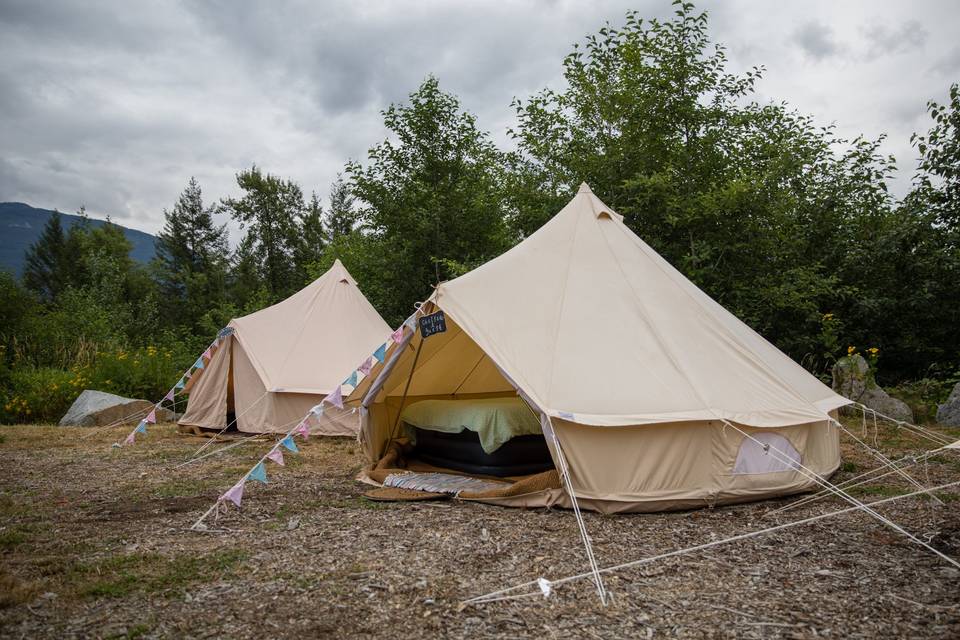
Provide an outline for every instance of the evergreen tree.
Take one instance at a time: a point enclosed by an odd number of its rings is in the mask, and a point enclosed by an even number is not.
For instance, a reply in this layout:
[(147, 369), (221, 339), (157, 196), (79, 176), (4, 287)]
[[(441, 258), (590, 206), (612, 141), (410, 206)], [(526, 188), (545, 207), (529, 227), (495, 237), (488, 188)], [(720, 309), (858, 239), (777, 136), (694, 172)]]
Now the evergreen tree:
[(342, 175), (338, 174), (337, 178), (331, 187), (329, 198), (330, 202), (330, 208), (327, 218), (327, 226), (331, 240), (335, 240), (351, 233), (354, 229), (358, 220), (358, 214), (354, 206), (355, 199), (350, 191), (350, 186), (343, 180)]
[(225, 302), (228, 249), (225, 225), (216, 225), (213, 219), (214, 207), (204, 207), (201, 189), (195, 178), (191, 178), (172, 210), (164, 210), (165, 224), (157, 239), (157, 252), (153, 268), (163, 302), (161, 306), (167, 323), (197, 328), (201, 317), (212, 307), (217, 307)]
[(61, 215), (57, 210), (48, 218), (40, 237), (26, 252), (23, 280), (25, 286), (38, 294), (45, 302), (54, 302), (68, 287), (80, 284), (83, 280), (83, 266), (80, 259), (82, 252), (82, 237), (87, 227), (85, 220), (85, 213), (82, 208), (78, 214), (84, 219), (65, 232), (63, 228)]
[(295, 246), (295, 253), (294, 257), (298, 272), (298, 277), (304, 282), (310, 282), (313, 278), (309, 276), (311, 267), (321, 259), (327, 240), (322, 206), (318, 197), (314, 191), (302, 217), (301, 230)]

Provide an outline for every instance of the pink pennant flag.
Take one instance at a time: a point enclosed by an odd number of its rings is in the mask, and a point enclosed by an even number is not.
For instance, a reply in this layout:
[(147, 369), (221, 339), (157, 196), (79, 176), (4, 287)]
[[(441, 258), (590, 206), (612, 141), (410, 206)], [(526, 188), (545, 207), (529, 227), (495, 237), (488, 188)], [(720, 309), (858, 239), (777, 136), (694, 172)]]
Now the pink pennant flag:
[(156, 408), (155, 408), (146, 416), (147, 417), (143, 420), (148, 423), (155, 424), (156, 422)]
[(192, 368), (186, 371), (183, 377), (186, 379), (192, 377), (192, 372), (193, 374)]
[(163, 400), (169, 401), (173, 402), (175, 393), (173, 388), (171, 388), (164, 397)]
[(391, 340), (395, 343), (400, 343), (403, 338), (404, 328), (405, 327), (401, 326), (391, 334)]
[(341, 389), (341, 385), (338, 385), (333, 392), (332, 392), (323, 400), (326, 402), (340, 409), (343, 409), (343, 401)]
[(310, 432), (306, 421), (302, 421), (298, 426), (294, 432), (300, 435), (305, 439), (309, 438), (308, 437)]
[(360, 366), (358, 370), (366, 376), (369, 375), (373, 365), (373, 361), (372, 357), (368, 357)]
[(208, 359), (210, 359), (212, 354), (211, 350), (209, 347), (203, 352), (202, 357)]
[(282, 453), (280, 449), (275, 449), (267, 454), (266, 458), (282, 466), (284, 465), (284, 461)]
[(221, 500), (228, 500), (234, 503), (239, 508), (241, 504), (244, 487), (244, 480), (241, 480), (225, 493), (221, 496)]
[(132, 432), (126, 437), (125, 441), (125, 445), (131, 445), (135, 443), (135, 434), (136, 433)]

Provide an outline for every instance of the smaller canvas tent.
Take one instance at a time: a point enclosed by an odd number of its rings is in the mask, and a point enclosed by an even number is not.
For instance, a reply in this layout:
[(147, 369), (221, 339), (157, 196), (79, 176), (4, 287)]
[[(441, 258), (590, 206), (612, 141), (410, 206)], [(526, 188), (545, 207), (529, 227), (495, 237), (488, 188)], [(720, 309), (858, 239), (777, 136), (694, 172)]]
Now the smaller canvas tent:
[[(343, 377), (368, 355), (372, 346), (382, 342), (392, 331), (362, 293), (338, 259), (325, 274), (299, 292), (274, 305), (230, 322), (228, 335), (212, 353), (204, 368), (195, 373), (188, 383), (189, 401), (180, 425), (220, 430), (235, 419), (238, 430), (249, 433), (286, 432), (343, 381)], [(340, 411), (330, 407), (319, 421), (314, 421), (313, 432), (325, 435), (357, 435), (360, 415), (348, 409)]]
[[(361, 437), (371, 465), (381, 460), (395, 435), (400, 413), (413, 403), (431, 398), (467, 402), (519, 394), (540, 418), (544, 433), (553, 432), (565, 453), (574, 490), (581, 506), (605, 512), (678, 509), (782, 495), (811, 488), (815, 482), (792, 466), (798, 462), (815, 474), (829, 475), (840, 465), (839, 438), (829, 415), (849, 401), (835, 393), (700, 290), (631, 231), (616, 214), (583, 185), (570, 203), (535, 233), (509, 251), (457, 279), (439, 285), (422, 311), (444, 311), (447, 331), (424, 339), (420, 333), (410, 334), (348, 397), (348, 406), (362, 407)], [(513, 506), (571, 505), (563, 489), (551, 489), (484, 500)]]

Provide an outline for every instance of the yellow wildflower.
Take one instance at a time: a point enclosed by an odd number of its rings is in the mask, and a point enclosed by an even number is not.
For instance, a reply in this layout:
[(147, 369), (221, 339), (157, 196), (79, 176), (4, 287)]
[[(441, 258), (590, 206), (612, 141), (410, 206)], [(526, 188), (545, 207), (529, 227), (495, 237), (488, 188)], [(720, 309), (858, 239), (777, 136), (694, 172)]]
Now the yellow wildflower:
[(872, 355), (876, 356), (879, 352), (879, 350), (877, 347), (873, 347), (867, 350)]
[(829, 320), (833, 318), (835, 314), (831, 313), (827, 313), (823, 315), (823, 319), (825, 320)]
[(856, 351), (856, 347), (854, 346), (848, 346), (847, 352), (849, 357), (850, 356), (853, 355)]

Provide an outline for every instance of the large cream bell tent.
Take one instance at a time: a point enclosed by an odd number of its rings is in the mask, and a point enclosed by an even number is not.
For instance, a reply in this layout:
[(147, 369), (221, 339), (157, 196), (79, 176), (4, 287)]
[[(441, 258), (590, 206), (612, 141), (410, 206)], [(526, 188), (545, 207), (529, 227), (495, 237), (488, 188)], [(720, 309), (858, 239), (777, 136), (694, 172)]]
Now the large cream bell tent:
[(806, 471), (827, 477), (840, 466), (839, 435), (830, 417), (848, 403), (700, 290), (631, 231), (616, 214), (582, 184), (574, 199), (543, 227), (509, 251), (457, 279), (440, 284), (419, 313), (442, 318), (438, 332), (410, 331), (346, 398), (345, 408), (361, 408), (361, 439), (370, 465), (361, 479), (394, 487), (413, 487), (409, 478), (454, 475), (507, 481), (460, 492), (460, 497), (513, 506), (572, 505), (555, 471), (565, 459), (578, 505), (603, 512), (660, 511), (750, 500), (805, 491), (815, 484)]
[[(179, 422), (180, 426), (220, 430), (234, 423), (239, 431), (251, 433), (286, 432), (343, 381), (344, 373), (369, 353), (370, 346), (382, 342), (391, 330), (360, 290), (342, 263), (338, 259), (327, 272), (305, 288), (279, 303), (230, 322), (222, 341), (201, 370), (194, 373), (186, 388), (189, 393), (187, 409)], [(329, 408), (320, 419), (312, 421), (311, 432), (325, 435), (355, 436), (359, 428), (359, 415), (354, 411)]]

